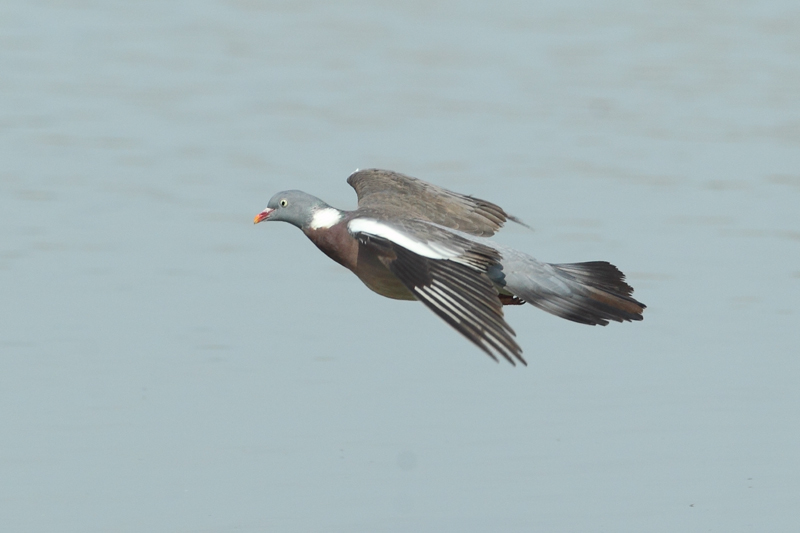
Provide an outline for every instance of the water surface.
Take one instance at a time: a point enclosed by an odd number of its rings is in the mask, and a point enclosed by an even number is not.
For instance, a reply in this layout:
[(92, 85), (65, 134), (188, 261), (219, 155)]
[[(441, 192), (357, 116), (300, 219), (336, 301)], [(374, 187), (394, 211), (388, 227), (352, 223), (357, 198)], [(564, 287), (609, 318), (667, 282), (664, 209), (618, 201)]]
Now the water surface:
[[(687, 3), (472, 3), (178, 2), (95, 3), (75, 1), (8, 3), (0, 7), (0, 508), (0, 521), (10, 531), (795, 531), (800, 520), (800, 399), (797, 337), (800, 290), (800, 11), (793, 2)], [(645, 322), (590, 329), (526, 307), (506, 311), (529, 362), (527, 369), (495, 364), (418, 304), (381, 299), (287, 225), (252, 225), (252, 218), (278, 189), (301, 188), (341, 208), (354, 208), (355, 196), (343, 180), (357, 167), (391, 168), (498, 203), (536, 228), (507, 227), (497, 238), (549, 262), (608, 259), (624, 270), (647, 308)]]

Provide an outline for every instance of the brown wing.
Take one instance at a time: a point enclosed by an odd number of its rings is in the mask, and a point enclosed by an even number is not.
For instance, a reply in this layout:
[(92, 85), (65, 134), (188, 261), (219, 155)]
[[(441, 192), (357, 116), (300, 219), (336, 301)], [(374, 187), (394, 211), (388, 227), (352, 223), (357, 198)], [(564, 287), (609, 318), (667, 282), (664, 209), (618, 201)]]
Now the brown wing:
[(472, 266), (449, 260), (436, 260), (421, 256), (387, 239), (366, 233), (359, 233), (357, 236), (361, 245), (371, 248), (379, 259), (415, 297), (451, 326), (495, 360), (499, 354), (514, 366), (516, 361), (526, 364), (521, 349), (514, 339), (514, 332), (504, 319), (501, 300), (486, 273)]
[(505, 212), (501, 207), (484, 200), (460, 194), (393, 171), (377, 169), (367, 169), (354, 172), (347, 181), (357, 192), (359, 207), (379, 209), (389, 214), (393, 212), (401, 214), (405, 217), (422, 219), (478, 236), (491, 236), (501, 228), (508, 219), (524, 225), (521, 221)]

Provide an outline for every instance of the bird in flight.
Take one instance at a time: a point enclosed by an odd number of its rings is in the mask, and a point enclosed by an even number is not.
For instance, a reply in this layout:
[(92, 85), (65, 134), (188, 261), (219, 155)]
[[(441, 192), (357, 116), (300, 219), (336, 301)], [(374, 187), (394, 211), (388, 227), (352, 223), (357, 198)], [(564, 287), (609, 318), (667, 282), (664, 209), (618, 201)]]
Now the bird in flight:
[(354, 273), (368, 288), (385, 297), (401, 300), (418, 300), (496, 361), (500, 355), (514, 366), (515, 361), (526, 364), (512, 328), (504, 320), (503, 306), (529, 304), (563, 318), (583, 324), (605, 326), (611, 321), (639, 321), (646, 306), (632, 297), (633, 290), (617, 267), (605, 261), (553, 264), (539, 261), (528, 255), (488, 239), (508, 221), (524, 224), (491, 202), (465, 195), (389, 170), (369, 169), (355, 171), (347, 180), (358, 195), (358, 208), (353, 211), (340, 210), (305, 192), (292, 190), (276, 193), (253, 221), (284, 221), (296, 226), (325, 254)]

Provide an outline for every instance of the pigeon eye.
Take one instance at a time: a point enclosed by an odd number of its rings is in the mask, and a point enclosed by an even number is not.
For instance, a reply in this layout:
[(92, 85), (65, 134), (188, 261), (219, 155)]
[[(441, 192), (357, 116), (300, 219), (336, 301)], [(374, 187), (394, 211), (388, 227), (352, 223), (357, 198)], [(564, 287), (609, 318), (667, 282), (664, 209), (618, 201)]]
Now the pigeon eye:
[(286, 207), (288, 205), (288, 201), (286, 199), (282, 199), (280, 202), (280, 206), (282, 207)]

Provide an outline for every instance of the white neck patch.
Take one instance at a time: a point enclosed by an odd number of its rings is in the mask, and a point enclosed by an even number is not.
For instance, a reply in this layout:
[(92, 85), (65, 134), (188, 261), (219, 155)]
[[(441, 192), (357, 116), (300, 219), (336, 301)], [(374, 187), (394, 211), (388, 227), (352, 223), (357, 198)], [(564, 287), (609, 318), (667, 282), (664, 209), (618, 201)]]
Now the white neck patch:
[(342, 213), (337, 209), (328, 207), (316, 211), (313, 215), (310, 224), (310, 229), (326, 229), (331, 227), (340, 221), (342, 217)]

